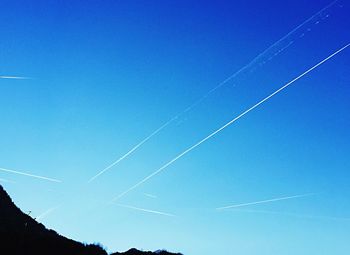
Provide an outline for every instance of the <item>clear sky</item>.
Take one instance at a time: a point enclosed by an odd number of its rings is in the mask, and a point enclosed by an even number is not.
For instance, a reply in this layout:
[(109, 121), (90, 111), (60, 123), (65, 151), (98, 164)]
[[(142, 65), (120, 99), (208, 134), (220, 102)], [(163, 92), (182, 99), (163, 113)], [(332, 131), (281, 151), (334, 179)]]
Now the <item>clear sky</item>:
[[(294, 31), (296, 27), (329, 4), (330, 0), (308, 1), (239, 0), (235, 1), (125, 1), (118, 0), (94, 1), (60, 1), (46, 0), (30, 1), (2, 0), (0, 11), (0, 167), (61, 180), (56, 182), (0, 171), (0, 182), (23, 211), (32, 211), (33, 217), (41, 215), (40, 222), (64, 235), (85, 242), (101, 242), (109, 251), (124, 250), (133, 247), (148, 250), (165, 249), (196, 255), (222, 254), (271, 255), (350, 254), (350, 175), (349, 171), (350, 119), (350, 48), (343, 51), (175, 162), (163, 171), (111, 204), (111, 199), (128, 189), (182, 152), (315, 64), (350, 42), (350, 3), (340, 0)], [(87, 185), (88, 180), (120, 157), (170, 119), (183, 111), (292, 30), (293, 31), (246, 69), (163, 129), (123, 160)], [(273, 201), (220, 210), (216, 208), (265, 200)], [(138, 210), (136, 208), (166, 213), (160, 214)], [(310, 195), (278, 200), (272, 199), (302, 195)], [(11, 79), (5, 76), (28, 77), (24, 79)]]

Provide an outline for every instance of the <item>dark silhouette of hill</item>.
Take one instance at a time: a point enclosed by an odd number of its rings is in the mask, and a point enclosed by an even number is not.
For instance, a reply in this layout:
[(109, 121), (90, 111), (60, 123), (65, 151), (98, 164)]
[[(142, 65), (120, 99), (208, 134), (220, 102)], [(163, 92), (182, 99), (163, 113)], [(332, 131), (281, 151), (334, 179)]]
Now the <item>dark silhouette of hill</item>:
[[(29, 216), (21, 211), (13, 202), (1, 185), (0, 186), (0, 254), (17, 255), (39, 255), (43, 254), (48, 255), (107, 255), (107, 253), (101, 246), (93, 244), (85, 244), (72, 240), (60, 235), (53, 230), (47, 229), (43, 224), (39, 223)], [(148, 252), (140, 251), (136, 249), (130, 249), (129, 251), (121, 253), (115, 253), (112, 255), (176, 255), (165, 251)]]
[(156, 252), (144, 251), (140, 251), (134, 248), (131, 249), (125, 252), (120, 253), (118, 252), (111, 254), (112, 255), (183, 255), (180, 253), (170, 253), (164, 250), (154, 251)]

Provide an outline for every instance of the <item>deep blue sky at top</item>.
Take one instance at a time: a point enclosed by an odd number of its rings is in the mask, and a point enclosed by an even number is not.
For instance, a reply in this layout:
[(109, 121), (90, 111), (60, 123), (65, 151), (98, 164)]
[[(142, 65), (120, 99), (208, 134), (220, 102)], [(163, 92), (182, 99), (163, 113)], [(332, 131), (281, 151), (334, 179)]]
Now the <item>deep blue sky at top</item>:
[[(128, 205), (175, 214), (174, 218), (143, 213), (105, 203), (244, 110), (350, 41), (350, 4), (341, 0), (331, 8), (315, 23), (308, 24), (286, 39), (294, 43), (276, 56), (250, 73), (233, 80), (165, 129), (127, 159), (103, 175), (81, 193), (81, 186), (92, 176), (119, 157), (169, 119), (184, 109), (251, 60), (269, 46), (331, 2), (328, 1), (47, 1), (0, 1), (0, 75), (33, 77), (27, 80), (0, 79), (0, 167), (30, 172), (64, 180), (60, 185), (0, 172), (0, 178), (11, 180), (16, 183), (2, 183), (22, 210), (31, 210), (35, 216), (59, 204), (63, 205), (42, 220), (46, 225), (69, 237), (88, 242), (100, 241), (112, 251), (135, 247), (154, 250), (161, 248), (192, 254), (343, 254), (350, 251), (346, 238), (350, 233), (350, 215), (349, 161), (350, 53), (349, 48), (177, 162), (165, 171), (126, 196), (120, 202)], [(314, 196), (243, 208), (251, 211), (215, 211), (216, 207), (311, 192), (318, 193)], [(262, 213), (258, 210), (282, 212), (278, 214)], [(156, 199), (148, 198), (144, 193), (155, 195)]]

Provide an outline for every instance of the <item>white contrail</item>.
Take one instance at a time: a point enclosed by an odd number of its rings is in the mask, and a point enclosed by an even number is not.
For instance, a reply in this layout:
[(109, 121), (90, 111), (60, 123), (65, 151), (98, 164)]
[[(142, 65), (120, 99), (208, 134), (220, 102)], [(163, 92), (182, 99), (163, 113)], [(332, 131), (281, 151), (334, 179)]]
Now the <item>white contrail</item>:
[(152, 194), (147, 193), (143, 193), (144, 195), (150, 198), (156, 199), (158, 197)]
[(156, 214), (161, 215), (172, 217), (176, 217), (175, 215), (171, 214), (158, 211), (150, 210), (136, 207), (123, 204), (115, 204), (118, 206), (131, 209), (144, 212)]
[(0, 168), (0, 172), (1, 171), (17, 174), (31, 177), (45, 180), (55, 182), (61, 182), (63, 181), (59, 180), (47, 177), (36, 175), (30, 174), (25, 172), (12, 170), (10, 169)]
[(26, 77), (16, 76), (0, 76), (0, 79), (16, 79), (21, 80), (32, 79), (30, 77)]
[(38, 216), (36, 218), (37, 221), (42, 220), (54, 211), (60, 207), (62, 206), (60, 205), (50, 208), (42, 213)]
[(292, 80), (287, 83), (283, 86), (275, 91), (271, 94), (249, 108), (227, 123), (212, 133), (195, 144), (184, 151), (164, 165), (154, 172), (142, 180), (113, 199), (112, 202), (113, 202), (120, 198), (131, 191), (139, 186), (154, 176), (158, 174), (179, 159), (212, 137), (232, 124), (241, 118), (245, 115), (259, 106), (295, 82), (300, 79), (307, 74), (333, 57), (345, 49), (350, 46), (350, 43), (345, 46), (330, 55), (315, 65)]
[[(247, 64), (230, 76), (209, 91), (199, 99), (183, 111), (179, 116), (183, 113), (189, 111), (194, 107), (203, 101), (210, 95), (218, 89), (220, 88), (228, 82), (236, 77), (244, 71), (248, 69), (252, 66), (257, 62), (272, 49), (279, 45), (279, 44), (290, 36), (297, 31), (306, 24), (315, 18), (319, 16), (323, 12), (334, 5), (339, 0), (335, 0), (329, 4), (300, 24), (285, 35), (281, 38), (275, 42), (258, 55)], [(291, 41), (284, 47), (278, 52), (280, 52), (284, 50), (290, 46), (294, 41)]]
[(307, 193), (309, 194), (296, 195), (292, 196), (282, 197), (270, 199), (257, 201), (246, 203), (230, 205), (228, 206), (216, 208), (218, 210), (232, 209), (233, 208), (244, 207), (246, 206), (260, 204), (274, 202), (283, 200), (287, 200), (291, 199), (304, 197), (308, 196), (315, 195), (314, 193)]
[(9, 183), (15, 184), (15, 182), (13, 181), (1, 178), (0, 177), (0, 182)]
[(313, 215), (301, 214), (285, 212), (276, 211), (264, 210), (256, 210), (238, 209), (233, 209), (228, 211), (236, 212), (240, 212), (257, 213), (266, 214), (279, 215), (296, 217), (301, 218), (317, 219), (326, 220), (346, 221), (350, 221), (350, 218), (342, 217), (322, 216)]
[[(196, 106), (202, 102), (209, 96), (217, 90), (246, 70), (256, 63), (260, 59), (268, 52), (279, 44), (302, 27), (309, 22), (319, 15), (327, 9), (334, 5), (339, 0), (336, 0), (331, 3), (325, 7), (296, 27), (284, 36), (275, 42), (258, 55), (247, 64), (221, 82), (215, 87), (210, 90), (204, 95), (196, 101), (190, 105), (181, 112), (176, 115), (162, 125), (148, 136), (145, 138), (125, 154), (117, 160), (102, 170), (88, 181), (89, 184), (105, 172), (114, 166), (127, 157), (154, 136), (174, 121), (187, 112), (191, 110)], [(279, 50), (278, 52), (281, 52), (292, 44), (290, 41), (286, 46)]]
[(117, 160), (102, 170), (97, 174), (91, 178), (88, 182), (89, 183), (90, 183), (105, 172), (117, 164), (128, 156), (136, 150), (151, 138), (158, 133), (168, 125), (174, 120), (178, 118), (178, 116), (175, 116), (152, 133), (147, 137), (145, 138), (135, 146), (129, 151)]

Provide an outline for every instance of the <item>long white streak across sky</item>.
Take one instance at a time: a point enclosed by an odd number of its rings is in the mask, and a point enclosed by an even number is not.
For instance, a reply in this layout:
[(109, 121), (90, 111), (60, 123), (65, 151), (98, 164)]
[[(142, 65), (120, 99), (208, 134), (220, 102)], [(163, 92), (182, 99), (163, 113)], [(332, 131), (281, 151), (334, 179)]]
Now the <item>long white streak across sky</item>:
[[(190, 111), (190, 110), (203, 101), (214, 92), (218, 89), (225, 85), (228, 82), (235, 78), (244, 71), (248, 69), (260, 60), (266, 54), (275, 47), (277, 46), (302, 27), (309, 22), (320, 15), (323, 12), (334, 5), (339, 0), (335, 0), (329, 4), (300, 24), (285, 35), (256, 56), (247, 64), (230, 76), (209, 91), (199, 99), (187, 108), (182, 113), (177, 116), (179, 116), (183, 113)], [(281, 51), (288, 47), (293, 43), (289, 42)]]
[(112, 199), (112, 203), (113, 202), (122, 197), (147, 181), (164, 170), (171, 165), (176, 161), (200, 145), (235, 122), (268, 100), (277, 94), (285, 89), (292, 84), (306, 75), (310, 72), (324, 63), (350, 46), (350, 42), (348, 44), (341, 48), (324, 59), (298, 76), (281, 87), (268, 96), (258, 102), (246, 110), (224, 125), (201, 140), (184, 151), (164, 165), (157, 170), (134, 185), (116, 197)]
[(35, 175), (28, 173), (20, 171), (13, 170), (4, 168), (0, 168), (0, 171), (16, 174), (22, 175), (35, 178), (41, 179), (53, 182), (59, 182), (59, 183), (63, 181), (60, 180), (51, 178), (37, 175)]
[(118, 206), (126, 208), (135, 210), (149, 213), (161, 215), (172, 217), (175, 217), (175, 215), (171, 214), (158, 211), (150, 210), (142, 208), (140, 208), (136, 207), (123, 204), (115, 204)]
[(295, 217), (312, 219), (327, 220), (346, 221), (350, 222), (350, 218), (342, 217), (327, 216), (311, 215), (294, 213), (277, 211), (263, 210), (259, 210), (241, 209), (233, 209), (229, 211), (235, 212), (239, 212), (256, 213), (265, 214), (278, 215)]
[(310, 196), (315, 194), (313, 193), (310, 193), (306, 194), (298, 195), (282, 197), (270, 199), (257, 201), (246, 203), (237, 204), (221, 207), (215, 209), (219, 210), (222, 210), (236, 208), (248, 206), (253, 205), (268, 203), (279, 201), (292, 199), (305, 197)]
[(26, 77), (16, 76), (0, 76), (0, 79), (14, 79), (21, 80), (32, 79), (30, 77)]
[[(187, 112), (191, 110), (207, 98), (213, 93), (253, 65), (267, 53), (302, 27), (310, 21), (321, 14), (326, 10), (334, 5), (339, 0), (336, 0), (331, 3), (316, 13), (299, 25), (293, 29), (288, 33), (284, 36), (275, 42), (259, 54), (247, 64), (221, 82), (215, 87), (210, 90), (204, 95), (186, 108), (181, 112), (176, 115), (162, 125), (141, 141), (125, 154), (117, 160), (99, 172), (88, 181), (89, 184), (98, 177), (126, 158), (145, 143), (169, 125), (174, 121)], [(288, 47), (293, 43), (289, 42), (284, 48), (279, 51), (281, 51)]]

